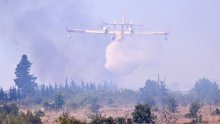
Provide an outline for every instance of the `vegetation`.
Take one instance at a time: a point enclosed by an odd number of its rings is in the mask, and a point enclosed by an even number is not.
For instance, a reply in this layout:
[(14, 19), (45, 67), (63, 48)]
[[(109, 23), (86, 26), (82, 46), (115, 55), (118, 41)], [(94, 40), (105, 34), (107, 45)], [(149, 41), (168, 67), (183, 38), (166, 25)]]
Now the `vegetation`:
[[(91, 120), (91, 123), (118, 123), (116, 124), (125, 123), (155, 123), (156, 117), (152, 112), (151, 107), (157, 108), (157, 111), (165, 121), (165, 123), (175, 123), (178, 117), (174, 115), (178, 113), (177, 108), (179, 106), (183, 106), (191, 104), (189, 109), (189, 113), (185, 116), (193, 120), (191, 122), (201, 122), (203, 117), (199, 112), (201, 105), (200, 103), (211, 105), (218, 105), (220, 102), (220, 91), (217, 83), (205, 78), (199, 79), (195, 84), (193, 88), (184, 94), (180, 92), (167, 89), (165, 84), (163, 81), (147, 80), (144, 86), (138, 90), (125, 89), (119, 88), (112, 82), (97, 83), (93, 82), (76, 82), (67, 79), (63, 82), (44, 85), (46, 84), (37, 85), (36, 81), (37, 77), (33, 76), (30, 72), (32, 63), (28, 59), (27, 55), (22, 55), (21, 59), (16, 68), (15, 73), (16, 78), (14, 79), (15, 85), (6, 90), (0, 87), (0, 117), (1, 123), (41, 123), (40, 117), (44, 116), (44, 112), (40, 110), (33, 113), (29, 111), (27, 113), (19, 112), (18, 108), (15, 104), (21, 105), (26, 107), (33, 106), (43, 107), (47, 110), (54, 110), (58, 111), (65, 110), (61, 108), (66, 108), (69, 110), (84, 109), (95, 114)], [(132, 118), (122, 117), (113, 118), (104, 116), (100, 114), (103, 106), (116, 107), (122, 105), (135, 106), (134, 112), (132, 114)], [(64, 114), (56, 121), (60, 123), (71, 123), (82, 124), (86, 123), (71, 117), (67, 114)], [(219, 115), (219, 109), (211, 110), (210, 106), (210, 112), (216, 115)], [(199, 101), (197, 102), (190, 103), (191, 101)], [(6, 103), (16, 103), (14, 104), (8, 104)], [(140, 102), (142, 104), (135, 105)]]
[(198, 116), (197, 113), (201, 107), (202, 106), (198, 103), (196, 102), (192, 102), (194, 103), (191, 103), (189, 110), (189, 113), (185, 116), (191, 118), (196, 118)]
[(22, 112), (19, 112), (19, 111), (18, 107), (14, 104), (5, 104), (2, 106), (0, 106), (0, 123), (7, 124), (40, 124), (42, 123), (40, 118), (39, 116), (32, 113), (33, 112), (27, 111), (27, 113), (26, 114)]
[(142, 88), (140, 88), (140, 97), (139, 95), (140, 101), (144, 102), (142, 103), (148, 103), (146, 104), (153, 106), (151, 105), (160, 104), (165, 104), (167, 101), (169, 95), (168, 92), (168, 88), (167, 90), (164, 84), (164, 82), (149, 80), (147, 80), (144, 87)]
[(168, 110), (171, 112), (175, 112), (176, 111), (178, 106), (176, 100), (172, 97), (171, 96), (168, 100), (168, 105), (167, 103), (168, 107)]
[(152, 114), (150, 106), (146, 104), (145, 105), (139, 104), (135, 106), (135, 109), (133, 113), (132, 112), (133, 120), (135, 123), (154, 123), (154, 121), (156, 117), (156, 116)]
[(81, 121), (74, 118), (75, 117), (70, 117), (69, 114), (64, 112), (62, 115), (63, 116), (60, 116), (58, 120), (55, 121), (61, 124), (86, 124), (86, 122), (81, 122)]
[(51, 102), (51, 104), (47, 102), (47, 101), (43, 103), (43, 106), (45, 110), (60, 110), (65, 103), (64, 98), (61, 94), (57, 94), (54, 96), (54, 100), (52, 104)]
[(62, 107), (64, 104), (65, 103), (64, 98), (61, 94), (56, 94), (54, 98), (54, 104), (53, 102), (54, 109), (58, 110), (58, 109), (62, 108)]
[[(32, 75), (30, 75), (30, 72), (31, 62), (28, 60), (27, 55), (22, 55), (22, 56), (21, 60), (17, 66), (15, 73), (16, 77), (16, 79), (14, 79), (15, 83), (22, 95), (22, 97), (26, 97), (28, 95), (34, 95), (37, 85), (35, 81), (37, 78)], [(16, 96), (16, 91), (14, 95)]]
[(126, 119), (122, 117), (120, 117), (113, 119), (111, 116), (109, 117), (104, 116), (100, 114), (96, 114), (91, 116), (91, 122), (87, 123), (76, 119), (74, 117), (70, 117), (68, 113), (63, 113), (63, 115), (59, 117), (60, 118), (56, 121), (59, 122), (61, 124), (129, 124), (129, 118), (126, 122)]
[(220, 109), (218, 108), (216, 108), (213, 113), (213, 114), (218, 115), (220, 115)]
[(195, 83), (195, 84), (193, 89), (192, 89), (190, 94), (195, 98), (193, 99), (201, 102), (210, 103), (208, 104), (213, 103), (211, 104), (215, 103), (218, 103), (220, 101), (220, 97), (218, 97), (220, 94), (220, 90), (219, 92), (218, 86), (216, 82), (213, 82), (208, 79), (204, 78), (200, 79)]
[(176, 123), (178, 119), (176, 115), (172, 112), (169, 111), (171, 110), (167, 110), (166, 107), (162, 107), (160, 111), (159, 112), (159, 113), (161, 117), (162, 122), (168, 124), (176, 124)]
[(196, 102), (192, 102), (194, 103), (191, 103), (189, 110), (189, 112), (190, 113), (186, 114), (186, 118), (187, 117), (192, 119), (192, 123), (198, 123), (202, 122), (202, 118), (204, 117), (200, 114), (198, 116), (198, 112), (201, 107), (202, 106), (198, 103)]
[(109, 117), (102, 116), (101, 114), (96, 114), (96, 115), (92, 117), (92, 122), (91, 120), (90, 124), (106, 124), (104, 123), (109, 124), (114, 124), (114, 120), (111, 116)]

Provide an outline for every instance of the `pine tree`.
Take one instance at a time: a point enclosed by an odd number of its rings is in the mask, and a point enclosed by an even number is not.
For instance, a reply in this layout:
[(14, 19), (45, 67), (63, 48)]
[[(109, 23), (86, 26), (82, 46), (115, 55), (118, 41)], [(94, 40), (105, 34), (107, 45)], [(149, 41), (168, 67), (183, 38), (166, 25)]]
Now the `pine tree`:
[(54, 97), (54, 107), (55, 109), (59, 109), (63, 107), (62, 106), (65, 104), (64, 97), (60, 94), (56, 94)]
[(172, 97), (171, 96), (168, 100), (168, 108), (170, 112), (175, 112), (176, 111), (178, 106), (176, 100)]
[(4, 88), (0, 88), (0, 102), (4, 102), (6, 99), (6, 94), (3, 89)]
[(65, 90), (67, 90), (69, 88), (68, 83), (67, 77), (66, 76), (65, 85)]
[(32, 63), (28, 60), (27, 55), (22, 55), (22, 56), (21, 60), (17, 66), (16, 70), (15, 71), (16, 79), (14, 79), (16, 85), (21, 92), (22, 97), (26, 97), (28, 95), (33, 95), (35, 92), (37, 85), (35, 82), (35, 81), (37, 78), (32, 75), (28, 74), (30, 73), (30, 70)]
[(9, 89), (9, 100), (12, 101), (16, 101), (17, 99), (17, 91), (15, 87), (13, 87)]

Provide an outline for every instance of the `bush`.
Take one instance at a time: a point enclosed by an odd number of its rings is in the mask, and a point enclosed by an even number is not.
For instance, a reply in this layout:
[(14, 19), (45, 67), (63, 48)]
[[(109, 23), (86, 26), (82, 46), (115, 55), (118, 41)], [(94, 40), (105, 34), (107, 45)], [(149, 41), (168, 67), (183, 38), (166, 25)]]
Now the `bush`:
[(40, 117), (33, 114), (33, 113), (29, 111), (28, 110), (26, 114), (25, 117), (26, 115), (25, 119), (28, 124), (41, 124), (42, 123)]
[(136, 123), (154, 123), (154, 119), (157, 117), (151, 113), (151, 108), (150, 106), (146, 104), (144, 105), (139, 104), (135, 106), (135, 110), (134, 111), (132, 114), (133, 118), (133, 121)]
[(185, 115), (187, 116), (185, 117), (192, 118), (196, 118), (197, 117), (197, 113), (201, 107), (202, 106), (198, 103), (195, 102), (191, 103), (189, 110), (189, 113)]
[(132, 119), (131, 118), (127, 118), (127, 123), (125, 124), (132, 124)]
[(6, 104), (2, 106), (0, 106), (0, 124), (28, 124), (40, 124), (42, 123), (40, 117), (36, 115), (29, 111), (28, 110), (26, 114), (22, 112), (19, 112), (19, 111), (18, 107), (14, 104)]
[(218, 115), (220, 115), (220, 109), (218, 108), (216, 108), (213, 113), (213, 114)]
[(115, 123), (118, 124), (125, 124), (126, 123), (126, 119), (122, 117), (118, 117), (115, 119)]
[(46, 101), (43, 103), (43, 106), (45, 110), (60, 110), (65, 103), (64, 98), (62, 95), (58, 94), (57, 93), (54, 97), (54, 99), (53, 103), (50, 103)]
[(0, 110), (1, 114), (6, 114), (17, 115), (19, 112), (19, 110), (17, 106), (15, 105), (17, 104), (8, 104), (10, 105), (4, 104), (1, 108), (0, 106)]
[(41, 110), (37, 110), (39, 111), (35, 111), (34, 114), (39, 117), (41, 117), (45, 115), (45, 112)]
[(81, 121), (74, 118), (75, 117), (70, 117), (68, 113), (65, 112), (61, 115), (63, 116), (60, 116), (58, 120), (55, 120), (61, 124), (86, 124), (86, 122), (81, 122)]
[(53, 105), (56, 110), (57, 110), (61, 108), (63, 108), (61, 107), (65, 104), (64, 97), (60, 94), (56, 94), (54, 97), (54, 104)]
[(46, 102), (43, 103), (43, 108), (46, 110), (52, 110), (53, 108), (53, 104), (51, 104), (46, 101)]
[(96, 103), (92, 104), (89, 106), (89, 109), (92, 111), (90, 112), (97, 113), (99, 111), (100, 107), (100, 105)]
[(171, 112), (175, 112), (176, 111), (178, 106), (176, 100), (172, 97), (171, 96), (168, 100), (168, 110)]
[(114, 124), (114, 120), (111, 116), (109, 117), (102, 116), (101, 114), (97, 114), (94, 116), (92, 116), (92, 122), (91, 120), (90, 124)]

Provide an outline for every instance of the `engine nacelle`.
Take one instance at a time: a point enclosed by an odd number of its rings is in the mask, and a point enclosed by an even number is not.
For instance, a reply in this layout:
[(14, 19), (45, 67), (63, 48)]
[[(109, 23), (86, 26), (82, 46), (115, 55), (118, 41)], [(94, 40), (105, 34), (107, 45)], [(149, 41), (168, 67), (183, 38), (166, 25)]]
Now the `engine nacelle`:
[(103, 27), (103, 29), (104, 33), (108, 33), (109, 31), (109, 27)]
[(131, 34), (135, 33), (134, 32), (134, 28), (130, 27), (129, 26), (128, 30), (130, 33)]
[(114, 33), (111, 38), (113, 42), (116, 38), (115, 34)]

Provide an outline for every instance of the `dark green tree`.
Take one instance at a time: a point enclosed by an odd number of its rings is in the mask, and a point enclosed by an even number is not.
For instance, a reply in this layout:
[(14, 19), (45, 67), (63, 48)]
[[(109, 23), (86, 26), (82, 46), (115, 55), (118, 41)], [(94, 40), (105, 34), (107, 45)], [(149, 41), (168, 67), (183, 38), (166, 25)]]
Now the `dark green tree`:
[(26, 97), (28, 95), (33, 95), (35, 92), (35, 88), (36, 90), (37, 84), (36, 85), (35, 81), (37, 78), (30, 74), (30, 70), (32, 63), (28, 60), (27, 55), (22, 55), (22, 57), (20, 61), (15, 70), (15, 72), (16, 78), (14, 80), (16, 85), (21, 92), (22, 97)]
[(210, 103), (214, 103), (218, 101), (220, 101), (220, 98), (218, 97), (220, 94), (220, 90), (219, 92), (218, 86), (216, 82), (213, 82), (208, 79), (205, 78), (201, 78), (203, 79), (200, 79), (195, 83), (194, 87), (191, 91), (191, 96), (194, 96), (194, 100), (202, 102)]
[(9, 90), (9, 100), (12, 101), (16, 101), (17, 99), (17, 91), (15, 87), (11, 87)]
[(185, 117), (192, 118), (196, 118), (198, 116), (197, 113), (201, 107), (202, 106), (198, 103), (196, 102), (192, 102), (194, 103), (191, 103), (189, 110), (189, 113), (185, 115), (187, 116)]
[(60, 94), (56, 94), (54, 97), (54, 104), (53, 104), (55, 109), (59, 109), (63, 107), (62, 106), (65, 104), (64, 97)]
[(4, 92), (3, 88), (0, 88), (0, 102), (4, 102), (6, 100), (7, 96), (8, 95)]
[(156, 103), (165, 104), (167, 101), (169, 95), (168, 92), (168, 88), (167, 90), (163, 82), (155, 81), (151, 80), (147, 80), (144, 87), (142, 88), (140, 88), (140, 101), (142, 101), (142, 102), (152, 106), (153, 105)]
[(154, 121), (156, 117), (151, 111), (151, 107), (149, 105), (145, 104), (146, 105), (138, 104), (135, 106), (135, 109), (133, 113), (132, 112), (133, 121), (136, 123), (154, 123)]
[(178, 106), (176, 100), (172, 97), (171, 96), (168, 100), (168, 105), (167, 103), (169, 111), (171, 112), (175, 112), (176, 111)]

